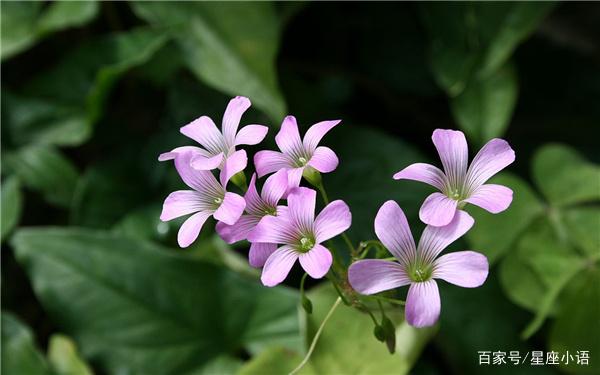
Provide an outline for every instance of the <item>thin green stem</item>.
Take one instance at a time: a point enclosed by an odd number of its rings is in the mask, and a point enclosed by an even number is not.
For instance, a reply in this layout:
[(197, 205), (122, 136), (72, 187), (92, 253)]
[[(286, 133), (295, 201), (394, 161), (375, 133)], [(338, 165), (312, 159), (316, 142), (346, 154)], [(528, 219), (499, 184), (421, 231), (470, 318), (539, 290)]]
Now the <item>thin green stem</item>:
[(301, 370), (303, 366), (307, 363), (315, 348), (319, 338), (327, 322), (330, 318), (335, 310), (339, 305), (342, 300), (338, 297), (325, 317), (318, 329), (312, 341), (308, 351), (306, 355), (299, 365), (293, 370), (288, 375), (293, 375), (297, 373)]

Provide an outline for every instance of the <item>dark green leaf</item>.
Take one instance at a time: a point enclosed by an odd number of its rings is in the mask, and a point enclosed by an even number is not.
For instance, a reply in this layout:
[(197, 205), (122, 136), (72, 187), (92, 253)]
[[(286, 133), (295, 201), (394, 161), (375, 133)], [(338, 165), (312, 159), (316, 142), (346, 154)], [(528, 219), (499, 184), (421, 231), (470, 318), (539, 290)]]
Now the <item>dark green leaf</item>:
[(16, 177), (9, 177), (2, 183), (1, 190), (1, 220), (0, 239), (2, 242), (5, 238), (17, 224), (21, 216), (22, 204), (22, 195), (20, 189), (20, 183)]
[(132, 5), (134, 11), (139, 17), (156, 26), (171, 28), (184, 54), (184, 58), (190, 70), (201, 80), (211, 86), (232, 95), (244, 95), (249, 97), (255, 105), (269, 115), (274, 122), (278, 123), (285, 114), (285, 104), (277, 83), (275, 67), (275, 61), (279, 40), (279, 24), (272, 4), (265, 2), (240, 3), (196, 2), (183, 3), (174, 8), (169, 2), (136, 2)]
[(590, 256), (598, 256), (600, 252), (600, 236), (597, 229), (600, 228), (600, 210), (596, 207), (581, 207), (579, 208), (571, 208), (564, 212), (563, 217), (565, 229), (573, 243)]
[(183, 374), (198, 371), (219, 356), (235, 353), (244, 348), (252, 353), (257, 353), (268, 345), (288, 345), (295, 349), (298, 345), (297, 294), (285, 288), (266, 288), (217, 266), (179, 255), (148, 243), (98, 231), (75, 229), (45, 228), (22, 230), (13, 237), (17, 258), (27, 271), (31, 279), (36, 293), (56, 324), (76, 339), (85, 357), (98, 364), (108, 373), (151, 373), (159, 369), (164, 374)]
[(6, 169), (18, 176), (23, 185), (42, 194), (49, 203), (64, 207), (68, 207), (71, 203), (78, 175), (77, 171), (70, 161), (66, 158), (56, 149), (51, 146), (39, 145), (33, 145), (6, 154), (4, 160)]
[(36, 347), (34, 338), (30, 329), (26, 326), (10, 313), (3, 311), (1, 319), (2, 323), (1, 370), (3, 374), (12, 375), (24, 374), (31, 375), (50, 375), (51, 373), (47, 363)]
[(557, 144), (550, 144), (539, 149), (536, 153), (533, 160), (533, 176), (539, 188), (544, 194), (550, 203), (561, 206), (600, 200), (600, 189), (598, 183), (600, 176), (600, 167), (587, 161), (575, 150), (568, 146)]

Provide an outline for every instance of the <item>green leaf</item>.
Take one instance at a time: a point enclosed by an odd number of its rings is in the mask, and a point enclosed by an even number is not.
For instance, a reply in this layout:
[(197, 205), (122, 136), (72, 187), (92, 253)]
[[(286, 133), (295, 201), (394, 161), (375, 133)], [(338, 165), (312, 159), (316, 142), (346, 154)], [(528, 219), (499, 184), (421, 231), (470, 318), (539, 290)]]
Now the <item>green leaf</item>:
[(50, 370), (45, 360), (36, 347), (33, 335), (30, 329), (13, 315), (3, 310), (1, 320), (2, 331), (1, 362), (1, 372), (4, 374), (51, 375)]
[(69, 160), (62, 155), (58, 150), (50, 146), (38, 145), (33, 145), (8, 153), (4, 156), (4, 160), (6, 169), (18, 176), (23, 185), (42, 194), (49, 203), (64, 207), (70, 206), (78, 176), (78, 172)]
[(387, 200), (392, 199), (398, 202), (408, 216), (410, 224), (414, 225), (419, 224), (418, 211), (430, 188), (424, 184), (404, 181), (394, 181), (391, 176), (396, 172), (418, 160), (423, 160), (424, 156), (413, 147), (403, 141), (386, 134), (370, 128), (343, 125), (333, 129), (324, 139), (324, 144), (331, 145), (340, 159), (340, 164), (334, 173), (322, 175), (323, 182), (331, 199), (344, 199), (352, 209), (352, 225), (348, 233), (354, 241), (362, 241), (374, 238), (373, 221), (379, 208)]
[(53, 334), (50, 339), (48, 353), (48, 359), (53, 369), (57, 374), (64, 375), (92, 375), (93, 373), (87, 364), (80, 358), (75, 344), (69, 337), (59, 334)]
[(219, 356), (236, 354), (243, 349), (256, 354), (269, 345), (283, 345), (292, 348), (298, 348), (297, 293), (283, 287), (267, 288), (223, 268), (174, 253), (149, 243), (99, 231), (75, 229), (43, 228), (22, 230), (12, 238), (17, 258), (29, 275), (35, 292), (54, 322), (78, 342), (85, 357), (97, 364), (107, 373), (152, 373), (159, 369), (164, 374), (185, 374), (198, 371)]
[[(594, 353), (600, 353), (600, 323), (597, 318), (600, 314), (600, 304), (596, 303), (600, 300), (600, 272), (597, 264), (590, 267), (585, 273), (581, 275), (573, 286), (567, 290), (562, 307), (550, 331), (549, 344), (550, 349), (565, 355), (567, 351), (576, 358), (577, 352), (581, 350), (589, 351), (589, 356), (593, 359)], [(570, 373), (587, 374), (597, 374), (600, 369), (599, 362), (590, 358), (589, 365), (579, 365), (574, 361), (564, 368)]]
[(544, 213), (542, 204), (535, 193), (527, 183), (517, 176), (507, 173), (503, 173), (492, 178), (489, 182), (507, 186), (513, 190), (513, 200), (510, 207), (504, 212), (494, 215), (477, 207), (467, 206), (467, 210), (471, 213), (477, 224), (467, 233), (466, 238), (473, 249), (486, 255), (490, 263), (494, 263), (514, 247), (517, 240), (535, 218), (540, 216)]
[(471, 79), (462, 93), (451, 100), (452, 115), (459, 126), (470, 138), (481, 145), (491, 138), (499, 137), (503, 135), (510, 121), (517, 100), (518, 90), (518, 84), (513, 65), (507, 65), (485, 78)]
[(98, 4), (94, 1), (56, 1), (43, 8), (43, 2), (8, 2), (3, 4), (1, 12), (2, 22), (2, 34), (0, 55), (3, 60), (17, 54), (31, 46), (39, 39), (49, 33), (72, 27), (82, 26), (93, 19), (98, 12)]
[(279, 123), (285, 114), (285, 103), (279, 89), (276, 77), (275, 62), (279, 40), (279, 24), (272, 4), (265, 2), (250, 2), (244, 3), (190, 2), (174, 7), (168, 2), (133, 2), (132, 7), (137, 16), (156, 26), (165, 27), (172, 31), (183, 52), (188, 68), (200, 79), (207, 84), (231, 95), (241, 95), (248, 96), (256, 106), (269, 115), (274, 122)]
[(533, 157), (533, 176), (539, 188), (551, 204), (562, 206), (600, 200), (600, 189), (598, 183), (600, 176), (600, 167), (587, 161), (575, 150), (565, 145), (555, 144), (550, 144), (539, 149)]
[(564, 225), (569, 237), (582, 251), (590, 256), (597, 257), (600, 253), (600, 237), (598, 234), (598, 228), (600, 228), (600, 209), (597, 207), (580, 207), (568, 209), (563, 215)]
[[(280, 347), (273, 347), (254, 357), (244, 365), (236, 375), (254, 375), (277, 374), (287, 374), (291, 373), (303, 359), (301, 355), (294, 351)], [(300, 375), (318, 375), (309, 362), (297, 373)]]
[(1, 188), (1, 220), (0, 239), (2, 242), (5, 238), (17, 224), (21, 215), (23, 200), (20, 188), (20, 183), (16, 177), (12, 176), (3, 181)]

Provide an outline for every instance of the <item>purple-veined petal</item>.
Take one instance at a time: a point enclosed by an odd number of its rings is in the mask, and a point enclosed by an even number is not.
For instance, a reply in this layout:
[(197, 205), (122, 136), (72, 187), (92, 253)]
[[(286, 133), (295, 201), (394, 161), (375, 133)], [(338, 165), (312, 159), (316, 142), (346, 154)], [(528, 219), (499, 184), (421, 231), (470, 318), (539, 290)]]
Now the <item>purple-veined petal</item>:
[(207, 157), (202, 155), (198, 155), (194, 156), (191, 160), (191, 165), (193, 169), (200, 170), (212, 170), (218, 168), (223, 161), (224, 154), (222, 152), (214, 156)]
[(223, 151), (224, 142), (223, 137), (212, 120), (212, 119), (206, 116), (201, 116), (201, 117), (184, 126), (179, 131), (186, 136), (194, 140), (200, 144), (213, 155)]
[(236, 134), (242, 116), (247, 109), (252, 105), (248, 98), (242, 96), (238, 96), (232, 99), (231, 99), (227, 106), (223, 117), (222, 126), (223, 136), (228, 146), (233, 146), (235, 143)]
[(415, 244), (408, 222), (404, 213), (398, 204), (394, 200), (389, 200), (382, 205), (376, 216), (374, 224), (375, 232), (377, 236), (383, 244), (402, 264), (406, 265), (412, 262), (416, 257), (416, 249)]
[(239, 130), (235, 138), (235, 145), (255, 145), (261, 142), (265, 137), (268, 131), (268, 127), (261, 125), (248, 125)]
[(513, 197), (513, 191), (509, 188), (501, 185), (493, 184), (484, 184), (475, 189), (475, 190), (469, 198), (464, 201), (478, 206), (494, 214), (506, 210), (511, 204)]
[(288, 175), (286, 170), (281, 170), (267, 178), (263, 186), (261, 195), (263, 200), (270, 206), (274, 207), (277, 206), (278, 201), (283, 197), (288, 188)]
[(336, 200), (336, 201), (329, 203), (317, 216), (314, 222), (315, 239), (317, 243), (321, 243), (340, 234), (349, 228), (352, 220), (352, 216), (348, 206), (343, 200)]
[(297, 168), (291, 168), (287, 169), (288, 181), (288, 193), (293, 189), (299, 187), (304, 169), (304, 167), (299, 167)]
[(303, 150), (302, 142), (300, 138), (298, 127), (296, 120), (294, 116), (287, 116), (283, 121), (280, 130), (276, 136), (275, 140), (278, 146), (282, 152), (289, 155), (293, 155), (297, 154), (301, 150)]
[(457, 210), (456, 215), (448, 225), (441, 227), (437, 227), (429, 225), (425, 228), (420, 239), (418, 247), (418, 251), (427, 263), (432, 263), (439, 253), (445, 249), (449, 245), (465, 234), (474, 224), (474, 219), (466, 212), (461, 210)]
[(404, 179), (412, 180), (426, 183), (435, 187), (439, 190), (444, 190), (446, 182), (446, 176), (440, 169), (432, 165), (425, 163), (415, 163), (394, 174), (393, 178), (397, 180)]
[(286, 216), (274, 216), (268, 215), (263, 217), (254, 229), (247, 236), (248, 241), (253, 243), (257, 242), (264, 243), (287, 244), (293, 243), (296, 238), (297, 232), (296, 230)]
[(164, 202), (162, 212), (159, 218), (163, 221), (169, 221), (169, 220), (196, 212), (208, 209), (209, 205), (204, 201), (206, 201), (201, 194), (195, 191), (185, 190), (171, 192)]
[(486, 143), (474, 158), (469, 168), (467, 175), (467, 185), (471, 191), (485, 183), (487, 180), (510, 164), (515, 160), (515, 152), (505, 140), (496, 138)]
[(248, 185), (248, 189), (245, 193), (244, 198), (246, 202), (246, 211), (252, 214), (256, 215), (260, 213), (263, 208), (263, 203), (262, 199), (259, 194), (256, 187), (256, 175), (254, 172)]
[(434, 226), (445, 226), (452, 220), (456, 213), (458, 201), (452, 199), (441, 193), (435, 192), (428, 196), (421, 206), (419, 213), (419, 219), (426, 224)]
[(435, 324), (439, 317), (441, 306), (439, 291), (435, 280), (430, 280), (423, 282), (411, 283), (407, 297), (405, 311), (405, 316), (406, 320), (410, 325), (418, 328), (431, 326)]
[(333, 171), (338, 167), (339, 161), (337, 155), (329, 147), (321, 146), (317, 147), (309, 162), (308, 161), (308, 165), (323, 173), (328, 173)]
[(192, 152), (186, 152), (184, 153), (178, 153), (175, 159), (175, 166), (182, 180), (190, 187), (208, 197), (223, 195), (223, 188), (216, 179), (211, 171), (196, 170), (191, 167), (191, 159), (195, 154)]
[(305, 253), (299, 255), (299, 261), (302, 267), (312, 278), (317, 279), (322, 278), (330, 269), (332, 262), (332, 255), (328, 249), (320, 244), (316, 244), (312, 249)]
[(310, 151), (314, 151), (317, 147), (319, 143), (326, 133), (341, 122), (341, 120), (331, 120), (329, 121), (323, 121), (315, 124), (310, 127), (305, 134), (303, 141), (304, 146), (306, 150)]
[(211, 155), (209, 152), (201, 148), (193, 146), (181, 146), (183, 147), (178, 147), (168, 152), (162, 153), (159, 155), (158, 160), (161, 161), (173, 160), (181, 153), (191, 152), (197, 154), (202, 155), (206, 157), (210, 157)]
[(242, 214), (244, 210), (246, 204), (244, 198), (237, 194), (229, 192), (226, 192), (224, 197), (218, 209), (214, 212), (214, 216), (216, 220), (224, 222), (226, 224), (232, 225), (236, 223)]
[(460, 251), (446, 254), (435, 260), (432, 277), (442, 279), (450, 283), (463, 287), (472, 288), (481, 286), (487, 278), (489, 267), (487, 258), (482, 254), (472, 251)]
[(266, 261), (273, 252), (275, 252), (277, 248), (277, 244), (263, 243), (252, 243), (249, 250), (249, 264), (253, 267), (258, 268), (263, 267)]
[(228, 182), (232, 176), (241, 171), (245, 169), (247, 165), (247, 155), (245, 150), (239, 150), (227, 157), (223, 165), (223, 167), (220, 173), (220, 181), (221, 185), (225, 188)]
[(260, 220), (260, 218), (250, 215), (243, 215), (232, 225), (227, 224), (221, 221), (217, 222), (216, 226), (216, 230), (220, 237), (226, 242), (230, 244), (246, 239), (249, 232), (257, 225)]
[(272, 287), (282, 282), (287, 276), (290, 270), (300, 255), (290, 246), (283, 246), (279, 248), (269, 256), (264, 266), (261, 277), (261, 280), (264, 286)]
[(254, 162), (256, 170), (258, 177), (262, 177), (268, 174), (284, 169), (291, 167), (291, 166), (287, 158), (283, 153), (275, 151), (268, 150), (264, 150), (256, 153), (254, 157)]
[(403, 266), (395, 262), (376, 259), (369, 259), (355, 262), (349, 267), (348, 274), (348, 278), (351, 285), (355, 290), (362, 294), (369, 295), (407, 285), (411, 282)]
[(451, 186), (455, 188), (461, 186), (467, 172), (468, 160), (468, 148), (465, 136), (461, 131), (450, 130), (446, 129), (437, 129), (433, 132), (432, 139), (437, 150), (443, 165), (445, 174), (449, 181)]
[(290, 217), (291, 221), (300, 232), (305, 233), (313, 233), (313, 225), (315, 216), (316, 196), (316, 191), (312, 189), (303, 187), (299, 187), (291, 190), (287, 198), (288, 204), (288, 216)]
[(182, 225), (179, 230), (178, 235), (178, 243), (180, 247), (185, 248), (192, 244), (197, 238), (205, 221), (212, 215), (212, 211), (207, 210), (199, 212), (189, 217)]

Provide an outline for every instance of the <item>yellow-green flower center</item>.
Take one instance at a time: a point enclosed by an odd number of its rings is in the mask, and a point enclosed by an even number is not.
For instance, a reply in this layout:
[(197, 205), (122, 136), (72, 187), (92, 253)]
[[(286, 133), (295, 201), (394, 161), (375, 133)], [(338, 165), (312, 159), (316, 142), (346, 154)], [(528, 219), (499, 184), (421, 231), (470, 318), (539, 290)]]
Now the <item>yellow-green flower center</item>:
[(301, 237), (299, 243), (299, 250), (303, 252), (306, 252), (310, 250), (314, 247), (314, 241), (312, 238), (308, 237)]

